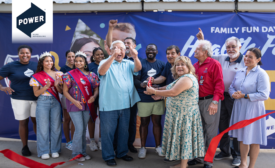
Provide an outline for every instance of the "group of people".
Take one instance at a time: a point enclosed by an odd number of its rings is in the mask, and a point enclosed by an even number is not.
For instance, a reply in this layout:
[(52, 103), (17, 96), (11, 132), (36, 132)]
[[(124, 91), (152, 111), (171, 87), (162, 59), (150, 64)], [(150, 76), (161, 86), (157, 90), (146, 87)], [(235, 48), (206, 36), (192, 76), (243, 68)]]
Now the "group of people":
[[(115, 157), (128, 161), (133, 161), (132, 157), (127, 154), (129, 150), (138, 154), (139, 158), (146, 158), (146, 142), (150, 117), (152, 121), (157, 155), (165, 157), (165, 161), (181, 160), (180, 164), (173, 166), (183, 168), (202, 163), (204, 168), (211, 168), (214, 164), (204, 161), (205, 154), (213, 137), (237, 122), (259, 116), (265, 113), (264, 101), (268, 99), (270, 92), (270, 84), (268, 75), (261, 67), (261, 51), (257, 48), (249, 48), (244, 56), (240, 53), (241, 45), (240, 40), (234, 36), (225, 40), (227, 55), (212, 56), (212, 43), (204, 39), (203, 33), (200, 29), (197, 35), (198, 41), (194, 56), (198, 61), (193, 65), (189, 57), (180, 56), (180, 49), (173, 44), (166, 49), (167, 64), (157, 59), (158, 50), (157, 45), (152, 43), (146, 46), (146, 59), (140, 59), (136, 50), (136, 40), (131, 37), (109, 43), (110, 56), (105, 59), (102, 48), (94, 48), (88, 65), (87, 55), (81, 51), (66, 51), (67, 63), (59, 72), (55, 69), (52, 55), (47, 52), (42, 53), (37, 64), (30, 61), (32, 50), (29, 46), (23, 45), (18, 48), (19, 61), (15, 61), (4, 66), (0, 70), (0, 80), (7, 77), (11, 82), (10, 88), (0, 85), (0, 90), (5, 92), (11, 96), (11, 102), (14, 113), (15, 119), (19, 121), (19, 134), (23, 144), (22, 153), (23, 157), (32, 155), (27, 145), (28, 135), (28, 121), (31, 116), (37, 137), (37, 156), (46, 159), (59, 157), (61, 146), (61, 129), (62, 119), (67, 148), (72, 150), (72, 157), (82, 154), (78, 161), (84, 161), (92, 158), (86, 153), (86, 129), (88, 125), (91, 140), (90, 145), (91, 150), (102, 149), (102, 157), (108, 166), (116, 165)], [(223, 136), (220, 143), (221, 152), (213, 159), (218, 160), (233, 156), (232, 165), (241, 168), (253, 168), (259, 153), (259, 145), (267, 145), (265, 119), (261, 119), (241, 129), (231, 131)], [(141, 145), (139, 152), (133, 145), (136, 132), (136, 118), (137, 114), (141, 119), (140, 131)], [(96, 145), (94, 138), (95, 119), (100, 117), (100, 129), (101, 137)], [(161, 118), (165, 112), (165, 123), (162, 131)], [(233, 146), (230, 145), (230, 135), (233, 139)], [(247, 161), (248, 151), (250, 158), (249, 165)], [(106, 39), (112, 39), (110, 33)], [(149, 79), (152, 85), (148, 85)]]

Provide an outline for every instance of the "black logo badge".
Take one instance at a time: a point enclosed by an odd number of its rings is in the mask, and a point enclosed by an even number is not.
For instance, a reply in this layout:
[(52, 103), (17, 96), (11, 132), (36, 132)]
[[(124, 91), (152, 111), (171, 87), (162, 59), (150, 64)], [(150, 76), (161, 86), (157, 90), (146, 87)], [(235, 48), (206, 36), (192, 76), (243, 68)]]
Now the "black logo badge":
[(31, 4), (31, 8), (30, 8), (20, 15), (18, 16), (16, 20), (17, 24), (17, 28), (30, 37), (31, 37), (31, 33), (44, 24), (45, 24), (46, 17), (45, 12), (38, 7), (32, 3)]

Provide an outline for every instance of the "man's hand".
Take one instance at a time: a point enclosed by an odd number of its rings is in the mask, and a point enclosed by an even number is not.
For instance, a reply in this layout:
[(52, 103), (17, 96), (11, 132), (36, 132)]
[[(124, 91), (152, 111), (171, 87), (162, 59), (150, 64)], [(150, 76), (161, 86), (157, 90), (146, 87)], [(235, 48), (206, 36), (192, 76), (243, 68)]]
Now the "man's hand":
[(134, 60), (137, 58), (138, 58), (138, 53), (136, 49), (135, 49), (131, 46), (129, 46), (130, 54)]
[(118, 20), (110, 20), (109, 23), (109, 28), (113, 28), (112, 29), (117, 25)]
[(196, 36), (198, 40), (204, 40), (204, 35), (201, 29), (199, 28), (198, 27), (199, 31)]
[(139, 85), (143, 88), (146, 88), (147, 84), (144, 82)]
[(2, 86), (1, 91), (4, 91), (7, 95), (11, 95), (13, 91), (14, 93), (15, 91), (9, 87), (3, 87)]
[(210, 104), (208, 109), (207, 112), (208, 110), (210, 115), (215, 115), (213, 114), (217, 113), (218, 108), (218, 104), (215, 104), (211, 102), (211, 104)]
[[(151, 78), (151, 83), (154, 84), (154, 77)], [(149, 81), (150, 76), (149, 78), (148, 76), (147, 81)]]
[(112, 53), (112, 58), (115, 59), (121, 52), (121, 50), (116, 46), (115, 46), (113, 54)]

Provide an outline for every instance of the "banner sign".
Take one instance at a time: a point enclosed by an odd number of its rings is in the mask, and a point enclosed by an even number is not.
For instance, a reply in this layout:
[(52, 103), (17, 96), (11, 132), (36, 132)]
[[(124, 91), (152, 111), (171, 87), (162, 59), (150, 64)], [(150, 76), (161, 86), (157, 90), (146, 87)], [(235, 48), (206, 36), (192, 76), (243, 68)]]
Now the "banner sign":
[[(81, 50), (87, 54), (89, 62), (92, 54), (92, 50), (96, 47), (103, 47), (106, 58), (109, 50), (105, 42), (106, 35), (109, 27), (109, 21), (113, 19), (118, 20), (118, 24), (113, 31), (113, 40), (122, 40), (127, 37), (132, 37), (136, 39), (137, 43), (137, 48), (139, 57), (146, 58), (145, 49), (148, 44), (153, 43), (157, 45), (158, 50), (157, 59), (167, 62), (166, 55), (166, 48), (171, 45), (177, 45), (181, 50), (181, 55), (187, 56), (191, 58), (193, 64), (198, 61), (194, 57), (194, 53), (197, 41), (196, 36), (198, 32), (198, 27), (202, 29), (206, 40), (212, 42), (214, 55), (226, 54), (225, 40), (231, 36), (235, 36), (239, 38), (242, 44), (241, 53), (244, 54), (248, 48), (257, 47), (261, 49), (262, 53), (262, 68), (266, 70), (270, 78), (271, 86), (271, 91), (270, 98), (265, 102), (266, 112), (275, 111), (275, 83), (275, 68), (274, 64), (275, 60), (275, 18), (275, 13), (243, 13), (221, 12), (134, 12), (132, 13), (107, 13), (63, 14), (53, 14), (53, 43), (33, 43), (27, 44), (33, 47), (32, 60), (37, 60), (37, 55), (49, 50), (55, 59), (55, 67), (58, 69), (66, 63), (65, 52), (70, 49), (75, 50)], [(12, 18), (11, 14), (0, 13), (0, 49), (1, 53), (0, 60), (0, 68), (6, 63), (18, 60), (17, 49), (20, 43), (12, 43)], [(18, 133), (18, 121), (15, 121), (9, 98), (4, 92), (0, 92), (0, 137), (6, 137), (19, 138)], [(267, 125), (268, 145), (261, 148), (275, 148), (275, 115), (273, 114), (267, 117)], [(150, 126), (148, 135), (147, 146), (154, 146), (154, 139), (152, 131), (152, 126)], [(5, 86), (9, 84), (9, 80), (2, 80), (1, 84)], [(31, 138), (36, 139), (33, 133)], [(29, 128), (32, 128), (31, 121)], [(165, 120), (163, 115), (162, 120)]]

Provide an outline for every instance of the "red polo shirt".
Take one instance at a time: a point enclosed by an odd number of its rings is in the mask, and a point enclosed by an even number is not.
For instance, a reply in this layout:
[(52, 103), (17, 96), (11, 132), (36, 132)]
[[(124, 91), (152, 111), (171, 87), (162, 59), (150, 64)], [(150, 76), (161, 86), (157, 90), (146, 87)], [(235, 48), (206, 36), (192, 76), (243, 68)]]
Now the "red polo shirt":
[(199, 89), (199, 97), (204, 97), (210, 95), (214, 95), (213, 100), (217, 101), (225, 99), (223, 94), (225, 89), (224, 90), (224, 86), (222, 70), (220, 63), (216, 60), (210, 57), (208, 57), (200, 66), (198, 61), (194, 65), (196, 72), (197, 77), (198, 75)]

